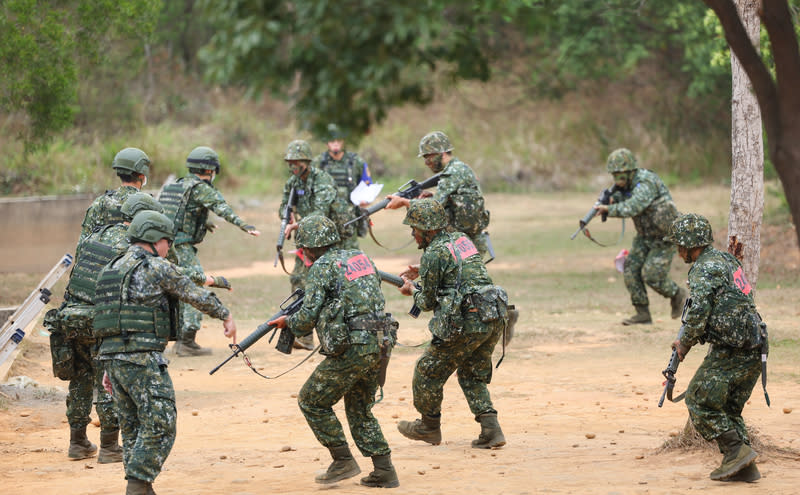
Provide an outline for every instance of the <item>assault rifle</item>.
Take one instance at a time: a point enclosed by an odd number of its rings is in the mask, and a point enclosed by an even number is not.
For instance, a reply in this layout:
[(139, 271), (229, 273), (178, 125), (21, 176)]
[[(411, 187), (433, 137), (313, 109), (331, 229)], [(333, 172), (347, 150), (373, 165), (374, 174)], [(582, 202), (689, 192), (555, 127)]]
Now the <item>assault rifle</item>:
[[(402, 287), (406, 282), (400, 277), (381, 270), (377, 270), (377, 272), (382, 281), (384, 281), (396, 286), (397, 288)], [(415, 303), (407, 313), (414, 318), (418, 318), (421, 311)], [(418, 289), (421, 287), (416, 282), (412, 282), (415, 287)]]
[[(441, 173), (438, 173), (419, 183), (412, 179), (399, 188), (395, 195), (407, 199), (417, 198), (421, 194), (423, 190), (437, 186), (439, 182)], [(364, 212), (359, 216), (344, 223), (344, 227), (368, 217), (374, 213), (383, 209), (389, 204), (390, 199), (384, 199), (379, 202), (361, 211)]]
[(297, 194), (296, 189), (292, 187), (284, 210), (281, 215), (281, 224), (279, 231), (276, 247), (277, 252), (274, 264), (275, 268), (279, 260), (282, 267), (287, 274), (289, 273), (285, 268), (283, 252), (282, 250), (284, 245), (286, 228), (290, 222), (290, 218), (297, 199)]
[[(599, 211), (593, 207), (600, 205), (609, 205), (612, 196), (618, 189), (616, 185), (612, 186), (612, 187), (602, 190), (597, 200), (589, 211), (579, 222), (579, 228), (571, 235), (570, 239), (573, 240), (580, 232), (585, 231), (586, 227), (591, 220), (598, 214)], [(604, 211), (601, 215), (601, 221), (606, 223), (608, 214)], [(588, 230), (584, 233), (588, 234)], [(587, 235), (592, 240), (591, 236)]]
[[(224, 365), (232, 359), (245, 351), (272, 330), (273, 333), (269, 340), (270, 344), (275, 335), (276, 327), (267, 323), (285, 315), (287, 316), (295, 313), (301, 308), (305, 292), (301, 289), (296, 289), (280, 306), (280, 310), (265, 322), (258, 326), (256, 330), (249, 335), (238, 344), (230, 344), (229, 346), (234, 353), (209, 372), (211, 376)], [(291, 353), (294, 340), (294, 336), (288, 328), (283, 328), (280, 333), (276, 348), (280, 352), (287, 354)]]
[[(673, 392), (676, 381), (675, 374), (680, 363), (680, 359), (677, 348), (672, 350), (669, 362), (666, 369), (662, 371), (662, 375), (666, 378), (664, 389), (658, 403), (658, 407), (662, 407), (665, 397), (672, 402), (680, 402), (685, 397), (685, 392), (673, 399)], [(682, 324), (677, 339), (679, 340), (683, 336), (685, 328), (685, 316), (687, 311), (691, 304), (691, 298), (687, 298), (684, 304), (681, 319)]]

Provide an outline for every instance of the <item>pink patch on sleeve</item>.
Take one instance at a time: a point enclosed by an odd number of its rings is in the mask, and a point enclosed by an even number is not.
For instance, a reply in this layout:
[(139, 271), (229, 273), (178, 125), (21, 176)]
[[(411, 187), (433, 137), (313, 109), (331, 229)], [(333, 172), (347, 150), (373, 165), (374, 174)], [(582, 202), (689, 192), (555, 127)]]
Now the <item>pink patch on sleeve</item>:
[[(456, 240), (455, 245), (459, 252), (461, 259), (464, 259), (470, 256), (479, 253), (477, 249), (470, 239), (465, 236), (463, 236)], [(447, 246), (454, 258), (457, 259), (454, 251), (452, 243), (448, 243)]]
[(746, 295), (747, 295), (751, 292), (752, 288), (744, 273), (742, 268), (740, 266), (733, 275), (733, 280), (735, 285)]
[(349, 282), (358, 278), (375, 273), (375, 271), (372, 264), (366, 255), (361, 253), (355, 256), (354, 256), (347, 260), (347, 265), (345, 275)]

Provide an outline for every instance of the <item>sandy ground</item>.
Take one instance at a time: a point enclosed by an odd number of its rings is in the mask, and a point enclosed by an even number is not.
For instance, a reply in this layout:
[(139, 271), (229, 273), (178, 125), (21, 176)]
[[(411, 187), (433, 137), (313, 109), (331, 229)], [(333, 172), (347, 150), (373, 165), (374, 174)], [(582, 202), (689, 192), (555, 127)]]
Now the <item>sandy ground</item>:
[[(414, 363), (422, 350), (411, 345), (427, 341), (426, 318), (401, 320), (400, 342), (391, 360), (384, 400), (373, 407), (391, 447), (401, 485), (392, 493), (427, 494), (481, 493), (486, 494), (619, 494), (722, 493), (797, 494), (800, 478), (800, 401), (796, 357), (797, 290), (761, 300), (760, 308), (786, 346), (775, 345), (771, 357), (769, 390), (773, 403), (769, 409), (758, 386), (745, 409), (745, 418), (769, 446), (785, 450), (766, 449), (757, 461), (764, 478), (754, 484), (712, 482), (707, 474), (719, 464), (720, 454), (712, 448), (659, 450), (663, 443), (679, 433), (688, 418), (684, 403), (656, 406), (662, 390), (661, 372), (670, 356), (668, 346), (678, 327), (659, 304), (653, 326), (630, 330), (618, 324), (626, 314), (589, 307), (574, 313), (546, 307), (535, 301), (515, 301), (522, 309), (517, 333), (500, 368), (496, 370), (490, 388), (508, 444), (501, 449), (486, 451), (469, 448), (480, 429), (470, 414), (454, 376), (446, 386), (443, 408), (443, 444), (435, 446), (409, 441), (396, 430), (398, 420), (415, 418), (410, 386)], [(321, 357), (317, 356), (281, 378), (266, 381), (253, 373), (237, 357), (211, 377), (208, 372), (229, 354), (218, 321), (206, 320), (197, 340), (215, 351), (210, 357), (180, 358), (168, 354), (178, 405), (178, 438), (154, 487), (158, 494), (374, 493), (355, 478), (327, 486), (314, 484), (314, 475), (330, 463), (328, 452), (317, 443), (296, 405), (296, 393)], [(64, 401), (66, 383), (52, 377), (46, 337), (36, 328), (25, 341), (26, 352), (13, 365), (10, 376), (25, 375), (39, 385), (22, 389), (4, 386), (0, 390), (0, 493), (58, 495), (125, 493), (122, 464), (98, 464), (95, 459), (71, 461), (67, 458), (68, 437)], [(254, 346), (249, 356), (262, 374), (277, 375), (306, 357), (305, 351), (283, 356), (264, 340)], [(676, 393), (684, 390), (706, 349), (694, 349), (678, 372)], [(229, 268), (216, 272), (234, 279), (274, 270), (269, 263)], [(398, 272), (404, 261), (384, 258), (375, 262), (385, 270)], [(245, 337), (261, 320), (239, 320), (239, 339)], [(489, 272), (525, 270), (523, 266), (496, 261)], [(371, 460), (357, 457), (364, 476), (371, 470)], [(89, 438), (97, 443), (100, 428), (89, 425)], [(263, 280), (287, 285), (280, 274)], [(403, 314), (407, 307), (388, 307), (396, 314)], [(612, 286), (615, 292), (624, 292), (619, 279)], [(345, 422), (341, 404), (335, 409)]]

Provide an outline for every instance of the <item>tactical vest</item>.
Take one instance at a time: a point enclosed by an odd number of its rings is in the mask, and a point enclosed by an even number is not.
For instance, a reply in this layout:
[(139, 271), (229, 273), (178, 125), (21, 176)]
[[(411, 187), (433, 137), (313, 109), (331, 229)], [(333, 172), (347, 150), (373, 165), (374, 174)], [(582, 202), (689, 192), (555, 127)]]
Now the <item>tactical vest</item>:
[(656, 196), (643, 212), (632, 219), (638, 235), (647, 237), (654, 237), (660, 240), (669, 233), (669, 229), (672, 223), (679, 215), (670, 193), (663, 181), (658, 175), (648, 169), (638, 169), (633, 179), (632, 191), (640, 182), (648, 182), (657, 190)]
[(102, 216), (100, 220), (100, 225), (113, 224), (118, 224), (124, 222), (124, 218), (121, 211), (121, 206), (125, 199), (127, 199), (127, 194), (121, 197), (119, 196), (120, 192), (119, 190), (107, 190), (102, 198)]
[(208, 209), (201, 205), (190, 204), (191, 191), (204, 181), (190, 174), (164, 187), (159, 196), (159, 200), (164, 208), (164, 213), (173, 221), (175, 228), (175, 244), (189, 243), (194, 244), (202, 242), (207, 230), (206, 223), (208, 219)]
[(134, 270), (140, 266), (148, 263), (146, 252), (140, 251), (124, 254), (112, 260), (110, 265), (102, 272), (97, 283), (95, 302), (97, 313), (94, 319), (93, 330), (95, 338), (101, 341), (99, 354), (111, 354), (125, 352), (152, 351), (163, 351), (169, 340), (174, 340), (177, 306), (172, 298), (167, 308), (155, 308), (148, 306), (133, 304), (127, 301), (131, 276)]
[(78, 249), (79, 255), (72, 270), (66, 290), (69, 297), (74, 301), (79, 301), (85, 304), (93, 304), (97, 280), (102, 270), (118, 253), (111, 247), (94, 239), (100, 237), (111, 225), (104, 225), (83, 242)]
[(322, 155), (319, 168), (327, 172), (335, 181), (339, 195), (345, 194), (349, 201), (349, 194), (356, 186), (360, 177), (353, 177), (353, 170), (358, 163), (356, 159), (357, 155), (352, 152), (345, 152), (342, 159), (338, 162), (333, 159), (327, 150)]

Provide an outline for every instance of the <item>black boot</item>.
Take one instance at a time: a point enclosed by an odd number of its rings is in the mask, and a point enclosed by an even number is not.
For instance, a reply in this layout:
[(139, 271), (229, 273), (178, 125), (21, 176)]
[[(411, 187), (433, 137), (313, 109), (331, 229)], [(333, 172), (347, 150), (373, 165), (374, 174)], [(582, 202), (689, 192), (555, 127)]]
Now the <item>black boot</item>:
[(201, 346), (195, 342), (197, 330), (193, 329), (185, 329), (179, 339), (174, 346), (174, 350), (177, 356), (184, 357), (211, 355), (212, 353), (211, 349), (201, 347)]
[(440, 424), (441, 416), (432, 416), (422, 415), (422, 417), (412, 422), (406, 421), (400, 421), (398, 424), (398, 430), (406, 437), (411, 439), (424, 441), (433, 445), (439, 445), (441, 442), (441, 433)]
[(68, 453), (69, 458), (77, 460), (84, 459), (94, 456), (97, 451), (97, 446), (89, 441), (86, 434), (86, 426), (79, 428), (70, 428), (70, 443)]
[(333, 461), (330, 465), (325, 473), (316, 476), (315, 481), (321, 484), (328, 484), (333, 483), (350, 478), (360, 473), (360, 468), (352, 456), (347, 443), (339, 446), (329, 448)]
[(744, 443), (735, 430), (729, 430), (716, 438), (720, 450), (724, 455), (720, 466), (709, 474), (712, 480), (725, 481), (732, 477), (754, 462), (757, 456), (756, 452), (752, 450), (750, 446)]
[(361, 479), (359, 484), (366, 486), (384, 488), (394, 488), (399, 486), (399, 482), (396, 471), (392, 463), (390, 454), (386, 454), (372, 457), (374, 469), (368, 476)]
[(480, 415), (475, 420), (481, 423), (481, 432), (478, 439), (473, 440), (471, 444), (473, 448), (490, 449), (498, 448), (505, 445), (506, 441), (497, 419), (497, 412), (488, 412)]
[(123, 452), (121, 447), (118, 442), (119, 434), (119, 428), (107, 431), (101, 431), (100, 436), (100, 448), (98, 456), (98, 463), (114, 463), (123, 461)]

